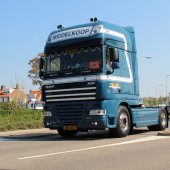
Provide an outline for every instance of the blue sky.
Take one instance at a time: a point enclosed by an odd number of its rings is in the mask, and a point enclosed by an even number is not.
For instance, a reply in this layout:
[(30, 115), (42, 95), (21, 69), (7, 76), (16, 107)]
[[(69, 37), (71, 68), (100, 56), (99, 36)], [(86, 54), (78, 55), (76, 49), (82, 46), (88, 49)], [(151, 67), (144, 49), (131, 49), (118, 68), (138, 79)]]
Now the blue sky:
[[(150, 96), (165, 96), (166, 79), (166, 75), (170, 75), (170, 45), (169, 41), (170, 37), (170, 0), (144, 0), (140, 1), (134, 0), (103, 0), (88, 0), (84, 1), (78, 0), (47, 0), (0, 0), (0, 79), (0, 85), (4, 84), (8, 87), (14, 87), (17, 82), (20, 83), (26, 92), (30, 89), (36, 89), (32, 85), (31, 79), (27, 78), (27, 73), (29, 69), (28, 61), (36, 56), (38, 53), (43, 52), (44, 47), (47, 37), (51, 31), (55, 30), (59, 24), (65, 25), (65, 27), (89, 22), (89, 18), (94, 17), (98, 17), (99, 20), (106, 21), (123, 26), (131, 25), (135, 28), (136, 39), (139, 61), (140, 91), (141, 97)], [(168, 77), (168, 90), (170, 93), (170, 77)], [(152, 56), (152, 59), (145, 59), (140, 57)]]

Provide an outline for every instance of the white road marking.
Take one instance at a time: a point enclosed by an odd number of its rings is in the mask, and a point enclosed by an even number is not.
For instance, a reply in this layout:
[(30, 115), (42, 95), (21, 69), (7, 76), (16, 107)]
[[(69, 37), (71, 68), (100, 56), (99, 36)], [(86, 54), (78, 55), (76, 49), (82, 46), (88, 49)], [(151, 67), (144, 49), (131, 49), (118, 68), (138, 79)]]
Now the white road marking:
[(137, 139), (132, 140), (118, 143), (103, 145), (98, 146), (94, 147), (83, 148), (79, 149), (71, 150), (59, 152), (46, 154), (40, 155), (30, 156), (17, 158), (20, 160), (31, 159), (35, 158), (44, 157), (56, 155), (71, 153), (83, 151), (92, 150), (96, 149), (109, 147), (116, 146), (124, 145), (129, 144), (144, 142), (156, 140), (165, 139), (170, 138), (169, 136), (152, 136), (148, 137)]

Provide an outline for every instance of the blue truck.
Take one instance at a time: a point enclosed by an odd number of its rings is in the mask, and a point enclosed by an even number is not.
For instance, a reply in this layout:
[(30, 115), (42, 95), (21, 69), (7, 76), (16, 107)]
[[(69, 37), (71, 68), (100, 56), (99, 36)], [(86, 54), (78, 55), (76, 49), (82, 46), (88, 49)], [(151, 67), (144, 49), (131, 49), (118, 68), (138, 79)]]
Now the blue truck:
[(41, 56), (39, 64), (39, 75), (42, 80), (42, 99), (45, 103), (44, 108), (44, 127), (52, 129), (56, 129), (61, 136), (66, 137), (74, 137), (78, 131), (99, 130), (109, 130), (111, 136), (116, 137), (124, 137), (133, 132), (133, 127), (148, 127), (149, 130), (163, 130), (168, 127), (168, 107), (154, 107), (146, 108), (141, 104), (139, 96), (139, 82), (136, 45), (135, 40), (134, 30), (132, 26), (121, 27), (107, 22), (97, 20), (97, 18), (92, 18), (90, 23), (65, 28), (61, 25), (58, 26), (58, 30), (52, 32), (49, 36), (46, 43), (44, 51), (44, 55)]

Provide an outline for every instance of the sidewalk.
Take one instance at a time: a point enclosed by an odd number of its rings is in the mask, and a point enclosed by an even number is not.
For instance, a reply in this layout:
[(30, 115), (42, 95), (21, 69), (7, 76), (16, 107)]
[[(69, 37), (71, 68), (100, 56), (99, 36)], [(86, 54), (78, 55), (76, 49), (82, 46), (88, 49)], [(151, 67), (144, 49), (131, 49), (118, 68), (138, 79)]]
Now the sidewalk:
[(48, 136), (56, 134), (57, 136), (57, 130), (51, 130), (47, 128), (42, 128), (40, 129), (34, 129), (22, 130), (10, 131), (4, 132), (0, 132), (0, 138), (3, 137), (15, 137), (13, 138), (18, 137), (24, 137), (22, 138), (29, 137), (35, 137)]

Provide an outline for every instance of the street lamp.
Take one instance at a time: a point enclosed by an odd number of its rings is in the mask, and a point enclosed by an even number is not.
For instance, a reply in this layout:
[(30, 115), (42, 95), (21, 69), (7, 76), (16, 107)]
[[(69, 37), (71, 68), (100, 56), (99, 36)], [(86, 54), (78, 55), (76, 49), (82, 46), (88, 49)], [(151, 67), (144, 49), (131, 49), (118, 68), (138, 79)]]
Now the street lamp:
[(169, 76), (170, 78), (170, 75), (166, 75), (166, 91), (167, 103), (168, 105), (168, 100), (167, 87), (167, 80)]
[(147, 56), (145, 57), (138, 57), (138, 59), (143, 58), (148, 59), (152, 59), (152, 57)]

